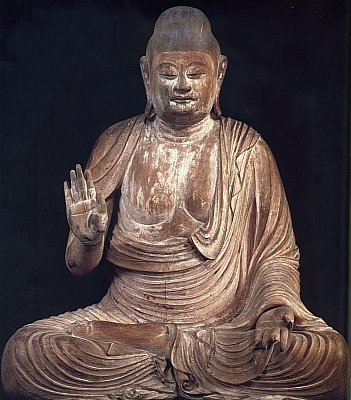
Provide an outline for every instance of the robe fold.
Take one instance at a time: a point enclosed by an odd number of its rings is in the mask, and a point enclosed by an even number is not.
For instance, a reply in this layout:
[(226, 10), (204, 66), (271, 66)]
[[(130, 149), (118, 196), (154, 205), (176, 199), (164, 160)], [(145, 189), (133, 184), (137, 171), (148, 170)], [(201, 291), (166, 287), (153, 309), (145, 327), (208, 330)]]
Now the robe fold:
[[(36, 385), (39, 392), (43, 376), (47, 378), (47, 388), (42, 389), (46, 399), (133, 398), (139, 397), (111, 397), (113, 393), (132, 387), (142, 391), (145, 399), (174, 398), (177, 389), (184, 398), (241, 399), (267, 394), (288, 395), (292, 398), (321, 398), (329, 392), (338, 392), (338, 376), (342, 373), (339, 360), (345, 345), (340, 335), (308, 311), (301, 301), (298, 269), (299, 253), (295, 240), (287, 201), (276, 164), (268, 146), (257, 132), (245, 124), (229, 118), (222, 118), (219, 136), (219, 171), (209, 219), (183, 243), (170, 249), (166, 242), (148, 246), (138, 243), (123, 243), (117, 229), (111, 229), (107, 242), (107, 258), (114, 263), (122, 253), (131, 264), (116, 266), (116, 274), (108, 293), (100, 303), (78, 311), (47, 319), (24, 327), (21, 334), (25, 337), (15, 351), (17, 369), (24, 372), (35, 359), (35, 369), (29, 372), (30, 380), (24, 386)], [(102, 320), (124, 323), (161, 322), (177, 323), (178, 329), (171, 357), (174, 381), (165, 380), (165, 368), (160, 372), (161, 359), (144, 351), (134, 353), (127, 349), (124, 357), (110, 356), (101, 345), (76, 338), (72, 341), (67, 331), (68, 324), (78, 320)], [(122, 184), (125, 172), (147, 123), (142, 115), (119, 123), (106, 130), (96, 143), (87, 166), (91, 170), (96, 188), (106, 199), (116, 195)], [(295, 317), (290, 346), (286, 352), (280, 353), (275, 345), (266, 350), (256, 349), (254, 339), (255, 325), (261, 313), (279, 306), (288, 306), (294, 313)], [(162, 264), (167, 259), (167, 271), (142, 270), (149, 262)], [(182, 259), (190, 260), (183, 269), (179, 267)], [(76, 371), (69, 367), (72, 358), (77, 367)], [(152, 385), (158, 394), (150, 394)], [(35, 345), (36, 352), (28, 350)], [(26, 380), (22, 372), (21, 379)]]
[[(337, 363), (334, 371), (307, 373), (299, 377), (299, 366), (293, 368), (290, 374), (278, 373), (277, 378), (266, 385), (261, 384), (266, 378), (258, 378), (266, 368), (272, 376), (283, 367), (278, 361), (272, 373), (267, 367), (274, 351), (259, 351), (255, 349), (254, 328), (258, 317), (265, 311), (278, 306), (287, 306), (293, 310), (295, 317), (293, 344), (286, 358), (293, 360), (300, 346), (305, 346), (313, 340), (318, 345), (319, 361), (330, 362), (337, 350), (333, 344), (333, 330), (322, 320), (312, 315), (300, 301), (299, 252), (296, 245), (287, 200), (275, 161), (268, 146), (258, 133), (243, 123), (225, 117), (221, 122), (222, 128), (220, 134), (220, 166), (214, 199), (208, 222), (191, 236), (191, 242), (207, 260), (198, 268), (193, 268), (188, 275), (193, 277), (188, 285), (186, 280), (177, 281), (189, 297), (180, 304), (188, 313), (172, 320), (180, 323), (194, 320), (207, 325), (204, 329), (185, 328), (179, 332), (172, 356), (172, 365), (178, 370), (186, 373), (185, 383), (190, 375), (196, 384), (182, 394), (195, 395), (218, 392), (221, 384), (223, 393), (228, 395), (230, 384), (236, 384), (231, 396), (238, 392), (238, 385), (257, 378), (257, 388), (268, 392), (289, 392), (306, 394), (310, 388), (312, 397), (324, 393), (328, 384), (330, 389), (330, 377), (338, 373)], [(294, 376), (305, 382), (300, 389), (292, 389)], [(309, 368), (317, 360), (308, 358), (301, 368)], [(139, 136), (131, 134), (128, 140), (133, 144), (137, 142)], [(139, 301), (140, 314), (148, 315), (144, 305)], [(198, 281), (194, 295), (190, 297), (193, 281)], [(98, 161), (92, 168), (93, 176), (97, 176)], [(116, 173), (112, 167), (108, 173), (115, 177)], [(250, 389), (254, 388), (256, 383), (250, 383)], [(310, 333), (298, 334), (306, 331)]]

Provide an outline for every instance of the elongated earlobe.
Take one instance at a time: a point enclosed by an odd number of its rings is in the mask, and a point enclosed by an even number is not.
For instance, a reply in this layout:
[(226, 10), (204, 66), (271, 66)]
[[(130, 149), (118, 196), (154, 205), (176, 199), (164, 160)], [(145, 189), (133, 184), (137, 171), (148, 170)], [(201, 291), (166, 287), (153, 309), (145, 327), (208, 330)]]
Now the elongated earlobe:
[(149, 79), (149, 64), (148, 60), (146, 56), (142, 56), (140, 59), (140, 64), (141, 72), (144, 84), (147, 100), (146, 106), (144, 111), (144, 115), (146, 119), (149, 119), (154, 113), (154, 109), (152, 103), (150, 94)]
[(217, 94), (213, 106), (213, 108), (211, 114), (214, 119), (219, 119), (222, 115), (221, 109), (219, 103), (219, 94)]
[(147, 98), (147, 102), (145, 107), (144, 112), (145, 119), (149, 119), (152, 115), (154, 113), (152, 104), (149, 98)]
[(218, 119), (222, 116), (222, 112), (220, 106), (219, 99), (221, 87), (224, 79), (227, 67), (227, 57), (223, 55), (219, 56), (218, 66), (217, 87), (216, 96), (214, 101), (213, 108), (211, 113), (213, 118)]
[(226, 73), (228, 62), (228, 60), (226, 56), (224, 55), (220, 55), (218, 63), (218, 79), (220, 80), (220, 84), (222, 84), (223, 81)]

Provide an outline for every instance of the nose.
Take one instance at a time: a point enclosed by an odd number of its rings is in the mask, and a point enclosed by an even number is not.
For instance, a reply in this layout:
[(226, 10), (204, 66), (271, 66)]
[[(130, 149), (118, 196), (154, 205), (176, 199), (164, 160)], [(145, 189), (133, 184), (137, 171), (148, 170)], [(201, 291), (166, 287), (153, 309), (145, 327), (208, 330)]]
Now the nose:
[(174, 87), (175, 92), (180, 93), (187, 93), (191, 91), (191, 87), (188, 81), (186, 76), (184, 72), (179, 71), (176, 83)]

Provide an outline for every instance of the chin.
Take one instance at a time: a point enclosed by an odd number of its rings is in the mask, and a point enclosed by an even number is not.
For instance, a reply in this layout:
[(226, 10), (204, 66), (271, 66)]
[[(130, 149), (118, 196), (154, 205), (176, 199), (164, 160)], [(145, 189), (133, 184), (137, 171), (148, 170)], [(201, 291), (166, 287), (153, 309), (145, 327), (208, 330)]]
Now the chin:
[(195, 124), (201, 121), (206, 116), (194, 114), (189, 112), (179, 112), (179, 113), (172, 115), (172, 116), (169, 121), (172, 121), (173, 124), (178, 124), (190, 126)]
[(188, 125), (198, 123), (203, 119), (208, 116), (209, 112), (208, 113), (200, 112), (197, 110), (193, 110), (195, 109), (186, 105), (182, 105), (180, 106), (178, 105), (174, 107), (170, 107), (170, 109), (160, 117), (165, 121), (172, 122), (172, 124), (176, 123), (184, 123)]

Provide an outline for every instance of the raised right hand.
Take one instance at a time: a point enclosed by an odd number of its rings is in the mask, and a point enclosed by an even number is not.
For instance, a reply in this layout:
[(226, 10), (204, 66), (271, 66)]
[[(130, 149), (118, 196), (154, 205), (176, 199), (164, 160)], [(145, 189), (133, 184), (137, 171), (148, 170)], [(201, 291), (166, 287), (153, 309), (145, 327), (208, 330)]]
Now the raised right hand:
[(101, 194), (96, 192), (92, 177), (90, 171), (87, 169), (83, 175), (81, 165), (77, 164), (76, 169), (70, 171), (71, 188), (66, 180), (64, 183), (64, 187), (67, 219), (72, 232), (79, 240), (82, 244), (92, 244), (101, 242), (104, 234), (107, 228), (108, 218), (106, 203)]

